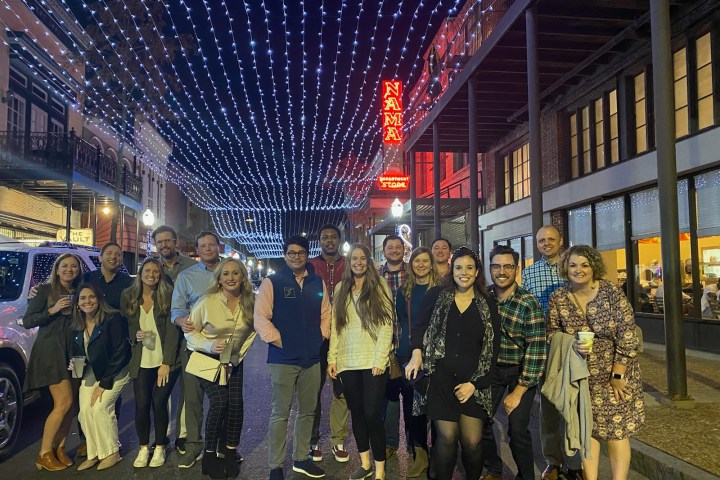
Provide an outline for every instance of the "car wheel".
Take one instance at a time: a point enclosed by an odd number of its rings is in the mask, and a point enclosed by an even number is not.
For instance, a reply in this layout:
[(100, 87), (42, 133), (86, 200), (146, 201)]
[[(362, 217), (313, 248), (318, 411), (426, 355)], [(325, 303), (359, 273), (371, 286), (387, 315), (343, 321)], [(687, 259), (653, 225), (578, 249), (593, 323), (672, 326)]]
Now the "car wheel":
[(17, 376), (9, 365), (2, 363), (0, 365), (0, 462), (6, 460), (10, 455), (18, 436), (22, 419), (23, 393)]

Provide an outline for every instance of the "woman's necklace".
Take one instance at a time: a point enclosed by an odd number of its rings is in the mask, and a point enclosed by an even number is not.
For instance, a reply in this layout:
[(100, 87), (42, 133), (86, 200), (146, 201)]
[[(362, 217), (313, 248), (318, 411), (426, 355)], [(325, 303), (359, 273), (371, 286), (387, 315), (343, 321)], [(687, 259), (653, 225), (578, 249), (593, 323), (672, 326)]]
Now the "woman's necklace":
[[(570, 286), (570, 291), (573, 301), (581, 311), (583, 315), (583, 316), (587, 317), (586, 307), (587, 303), (586, 302), (585, 308), (581, 303), (576, 295), (575, 290), (571, 287)], [(596, 287), (591, 285), (591, 287), (590, 288), (594, 290)]]

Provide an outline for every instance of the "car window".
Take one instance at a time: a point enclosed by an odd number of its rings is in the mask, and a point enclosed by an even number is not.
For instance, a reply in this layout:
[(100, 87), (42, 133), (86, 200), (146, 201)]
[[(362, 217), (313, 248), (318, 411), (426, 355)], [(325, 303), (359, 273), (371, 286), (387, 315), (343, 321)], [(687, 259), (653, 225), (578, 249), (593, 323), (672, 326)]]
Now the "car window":
[(9, 301), (16, 300), (22, 292), (23, 284), (25, 276), (27, 260), (27, 253), (21, 252), (0, 252), (0, 301)]

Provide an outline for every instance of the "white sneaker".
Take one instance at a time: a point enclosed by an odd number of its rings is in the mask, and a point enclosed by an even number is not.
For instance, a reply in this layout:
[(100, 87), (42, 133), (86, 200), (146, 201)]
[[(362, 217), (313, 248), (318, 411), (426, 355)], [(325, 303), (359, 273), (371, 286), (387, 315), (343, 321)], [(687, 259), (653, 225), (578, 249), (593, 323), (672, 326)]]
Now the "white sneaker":
[(159, 467), (165, 464), (166, 456), (166, 450), (164, 446), (157, 445), (154, 450), (152, 458), (149, 464), (150, 467)]
[(141, 446), (139, 450), (138, 454), (133, 464), (134, 467), (139, 468), (143, 468), (148, 465), (149, 455), (150, 451), (148, 446)]

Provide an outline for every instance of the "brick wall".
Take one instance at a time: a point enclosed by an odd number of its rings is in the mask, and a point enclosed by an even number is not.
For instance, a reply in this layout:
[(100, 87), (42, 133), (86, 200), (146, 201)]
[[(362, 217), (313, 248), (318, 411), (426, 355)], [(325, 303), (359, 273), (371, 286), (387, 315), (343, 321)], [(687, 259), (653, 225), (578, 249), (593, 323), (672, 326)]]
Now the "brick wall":
[[(44, 197), (30, 195), (4, 186), (0, 186), (0, 212), (22, 217), (50, 224), (56, 225), (57, 229), (64, 228), (66, 217), (66, 210), (64, 206)], [(71, 228), (81, 228), (81, 213), (76, 211), (72, 211), (71, 216)], [(46, 230), (54, 236), (56, 232), (49, 227), (41, 227), (39, 225), (37, 229)]]

